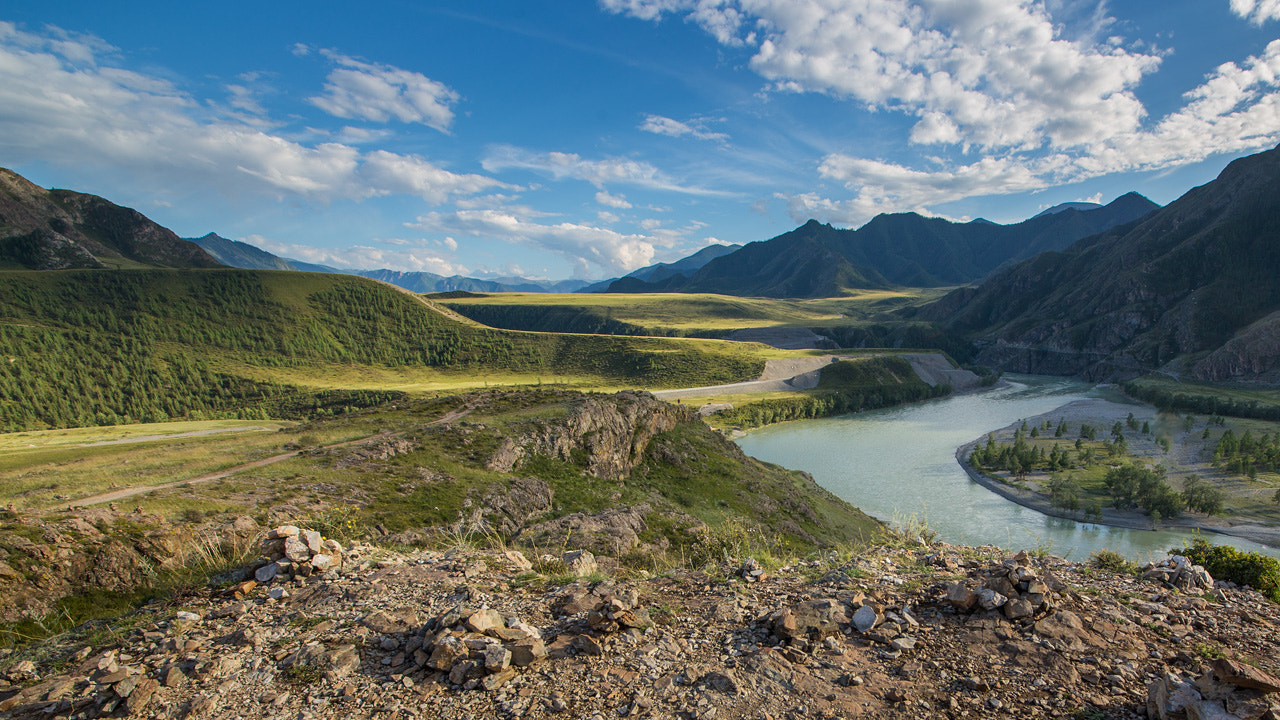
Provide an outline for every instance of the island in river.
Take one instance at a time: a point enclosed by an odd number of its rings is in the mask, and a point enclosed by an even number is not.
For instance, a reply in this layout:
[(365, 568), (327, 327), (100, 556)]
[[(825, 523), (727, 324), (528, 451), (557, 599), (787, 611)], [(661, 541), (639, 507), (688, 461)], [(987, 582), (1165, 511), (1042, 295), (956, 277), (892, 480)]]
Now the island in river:
[[(1090, 396), (1014, 423), (963, 445), (956, 451), (956, 459), (975, 482), (1018, 504), (1050, 516), (1134, 529), (1193, 529), (1247, 539), (1271, 547), (1280, 547), (1280, 503), (1276, 503), (1275, 479), (1230, 472), (1222, 462), (1215, 462), (1215, 450), (1226, 432), (1240, 438), (1246, 431), (1259, 438), (1277, 430), (1274, 423), (1241, 419), (1186, 416), (1161, 412), (1148, 405)], [(1115, 509), (1103, 479), (1107, 471), (1124, 463), (1164, 467), (1168, 484), (1179, 492), (1193, 476), (1222, 493), (1222, 512), (1213, 515), (1185, 510), (1177, 516), (1152, 518), (1139, 509)], [(1044, 468), (1023, 474), (974, 466), (970, 459), (974, 449), (1011, 447), (1021, 436), (1025, 447), (1038, 448), (1041, 454), (1066, 453), (1069, 467), (1051, 472)], [(1056, 498), (1050, 484), (1054, 476), (1072, 478), (1074, 488)], [(1067, 502), (1074, 493), (1076, 502)]]

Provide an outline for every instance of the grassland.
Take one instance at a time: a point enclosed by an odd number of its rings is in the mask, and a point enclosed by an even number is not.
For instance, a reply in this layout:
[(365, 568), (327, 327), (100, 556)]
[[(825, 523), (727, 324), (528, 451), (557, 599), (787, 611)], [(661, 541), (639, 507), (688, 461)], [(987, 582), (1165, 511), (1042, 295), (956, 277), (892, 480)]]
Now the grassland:
[(735, 330), (778, 326), (814, 328), (838, 327), (890, 320), (892, 310), (923, 304), (941, 295), (941, 290), (904, 290), (900, 291), (861, 291), (846, 297), (805, 300), (746, 298), (706, 294), (550, 294), (508, 293), (484, 295), (447, 294), (436, 296), (436, 301), (489, 326), (513, 329), (662, 336), (723, 337)]

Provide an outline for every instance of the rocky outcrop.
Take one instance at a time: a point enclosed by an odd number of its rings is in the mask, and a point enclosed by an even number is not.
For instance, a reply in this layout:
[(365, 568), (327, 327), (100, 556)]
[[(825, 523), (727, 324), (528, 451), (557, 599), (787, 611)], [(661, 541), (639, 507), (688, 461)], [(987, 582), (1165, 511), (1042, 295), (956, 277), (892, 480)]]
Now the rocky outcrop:
[(577, 452), (586, 458), (588, 474), (601, 479), (617, 479), (625, 477), (639, 464), (651, 440), (660, 433), (672, 430), (680, 423), (697, 421), (694, 411), (686, 407), (659, 402), (646, 392), (623, 392), (612, 396), (585, 395), (573, 400), (567, 417), (547, 423), (524, 436), (504, 439), (499, 449), (485, 464), (488, 469), (503, 472), (513, 472), (528, 456), (543, 455), (569, 461)]
[(49, 614), (58, 600), (72, 594), (98, 590), (129, 592), (152, 581), (157, 571), (183, 564), (191, 553), (231, 546), (248, 546), (260, 531), (253, 519), (241, 516), (223, 524), (205, 524), (178, 529), (159, 516), (112, 506), (105, 508), (70, 510), (61, 517), (41, 517), (13, 511), (0, 511), (8, 532), (0, 534), (0, 623)]
[[(739, 558), (709, 573), (675, 570), (655, 578), (561, 585), (527, 580), (527, 564), (507, 553), (460, 550), (398, 553), (352, 544), (341, 569), (257, 588), (247, 583), (185, 597), (179, 605), (159, 609), (99, 647), (52, 642), (38, 652), (0, 658), (0, 713), (16, 718), (137, 716), (227, 720), (236, 717), (636, 717), (723, 720), (798, 717), (936, 718), (1029, 717), (1271, 718), (1277, 709), (1280, 608), (1253, 592), (1217, 585), (1209, 600), (1130, 575), (1113, 575), (1053, 557), (1004, 556), (993, 548), (866, 548), (853, 557), (820, 556), (745, 579), (732, 570), (757, 566)], [(1008, 594), (1026, 598), (1036, 582), (1053, 583), (1036, 615), (1010, 618), (1003, 607), (963, 609), (951, 597), (957, 582), (970, 590), (1020, 578)]]

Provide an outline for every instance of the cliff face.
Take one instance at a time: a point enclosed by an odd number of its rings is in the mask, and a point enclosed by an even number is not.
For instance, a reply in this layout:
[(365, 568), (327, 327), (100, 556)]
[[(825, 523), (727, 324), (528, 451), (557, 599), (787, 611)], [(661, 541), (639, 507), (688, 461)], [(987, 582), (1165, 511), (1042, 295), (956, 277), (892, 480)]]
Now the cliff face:
[(486, 463), (487, 468), (501, 472), (512, 472), (518, 468), (523, 459), (537, 454), (569, 461), (577, 457), (585, 457), (587, 473), (596, 478), (614, 480), (626, 477), (642, 460), (651, 440), (658, 434), (672, 430), (680, 423), (694, 422), (698, 418), (692, 409), (659, 401), (646, 393), (623, 392), (613, 396), (582, 396), (572, 401), (568, 415), (561, 420), (550, 422), (524, 436), (504, 439), (501, 448)]

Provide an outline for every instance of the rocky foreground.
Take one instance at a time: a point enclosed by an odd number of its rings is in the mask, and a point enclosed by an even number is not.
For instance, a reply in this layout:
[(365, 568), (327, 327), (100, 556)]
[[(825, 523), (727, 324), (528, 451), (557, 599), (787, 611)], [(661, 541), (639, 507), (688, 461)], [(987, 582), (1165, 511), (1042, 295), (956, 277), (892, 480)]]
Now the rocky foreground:
[(727, 563), (715, 573), (679, 571), (652, 578), (603, 579), (585, 551), (537, 561), (561, 576), (536, 575), (522, 553), (460, 549), (399, 554), (363, 545), (347, 548), (308, 543), (306, 532), (284, 527), (262, 545), (271, 557), (245, 570), (243, 581), (159, 610), (107, 647), (66, 646), (44, 653), (42, 661), (0, 659), (0, 714), (16, 718), (140, 717), (145, 718), (692, 718), (700, 720), (881, 717), (1280, 718), (1280, 609), (1252, 590), (1215, 582), (1199, 569), (1174, 562), (1137, 574), (1114, 574), (1056, 558), (941, 545), (873, 548), (851, 558), (832, 555), (767, 572), (753, 560)]

